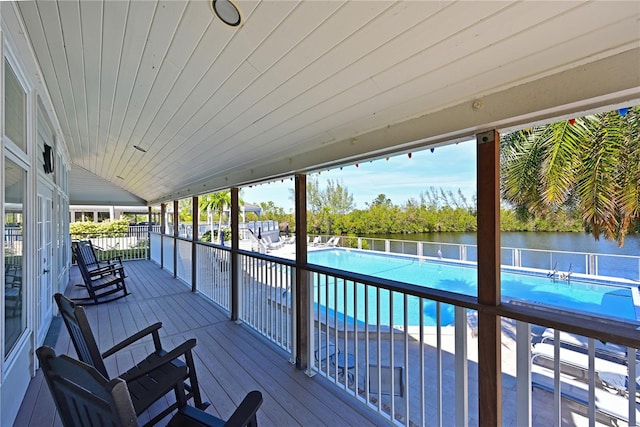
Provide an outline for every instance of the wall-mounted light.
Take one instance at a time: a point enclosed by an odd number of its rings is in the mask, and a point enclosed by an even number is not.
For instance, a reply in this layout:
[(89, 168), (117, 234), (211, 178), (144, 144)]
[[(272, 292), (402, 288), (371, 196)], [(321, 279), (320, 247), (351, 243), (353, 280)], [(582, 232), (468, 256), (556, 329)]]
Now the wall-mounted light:
[(44, 144), (43, 158), (44, 162), (43, 167), (45, 174), (49, 174), (53, 172), (54, 168), (54, 154), (53, 149), (50, 145), (46, 144)]
[(231, 0), (211, 0), (210, 4), (214, 13), (221, 21), (230, 26), (235, 27), (240, 25), (242, 21), (242, 17), (240, 11), (236, 6)]
[(143, 153), (146, 153), (146, 150), (137, 145), (135, 145), (132, 147), (139, 151)]

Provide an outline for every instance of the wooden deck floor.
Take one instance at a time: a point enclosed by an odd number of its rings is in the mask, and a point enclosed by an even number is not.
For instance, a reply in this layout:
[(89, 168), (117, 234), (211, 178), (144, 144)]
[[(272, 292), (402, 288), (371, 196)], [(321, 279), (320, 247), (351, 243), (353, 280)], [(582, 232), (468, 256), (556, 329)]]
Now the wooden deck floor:
[[(85, 307), (101, 349), (106, 349), (127, 336), (156, 321), (163, 321), (161, 333), (164, 347), (169, 348), (189, 338), (196, 338), (196, 369), (204, 396), (212, 405), (206, 411), (224, 418), (230, 415), (248, 391), (256, 389), (263, 393), (264, 402), (258, 414), (258, 421), (261, 426), (307, 426), (386, 425), (385, 421), (372, 412), (352, 404), (349, 397), (334, 390), (321, 378), (310, 378), (290, 364), (284, 352), (268, 343), (244, 326), (228, 320), (225, 313), (200, 295), (192, 293), (188, 287), (150, 261), (126, 262), (127, 284), (132, 294), (122, 299), (102, 305)], [(42, 374), (39, 370), (31, 382), (14, 426), (60, 426), (61, 424)], [(113, 375), (129, 367), (152, 347), (149, 340), (107, 360), (109, 372)], [(46, 344), (54, 346), (57, 353), (75, 354), (66, 330), (59, 317), (54, 319)], [(73, 285), (82, 281), (74, 267), (67, 294), (71, 296), (80, 296), (82, 289)], [(149, 412), (163, 408), (162, 402)]]

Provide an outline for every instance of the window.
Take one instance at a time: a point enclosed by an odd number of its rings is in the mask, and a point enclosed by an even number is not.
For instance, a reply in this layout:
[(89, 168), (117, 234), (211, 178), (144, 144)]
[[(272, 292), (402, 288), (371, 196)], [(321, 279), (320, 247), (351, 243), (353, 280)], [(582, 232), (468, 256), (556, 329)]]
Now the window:
[(4, 181), (4, 260), (5, 270), (4, 285), (5, 345), (5, 358), (26, 328), (26, 314), (25, 310), (23, 286), (24, 256), (25, 252), (24, 243), (24, 205), (26, 189), (26, 171), (10, 160), (5, 158)]
[(4, 83), (5, 91), (4, 105), (5, 135), (24, 152), (26, 152), (26, 94), (9, 63), (5, 59), (5, 79)]
[(110, 214), (109, 212), (99, 211), (97, 213), (97, 222), (101, 222), (110, 221)]
[(93, 222), (94, 220), (94, 213), (89, 211), (83, 212), (85, 211), (75, 211), (74, 214), (74, 222)]

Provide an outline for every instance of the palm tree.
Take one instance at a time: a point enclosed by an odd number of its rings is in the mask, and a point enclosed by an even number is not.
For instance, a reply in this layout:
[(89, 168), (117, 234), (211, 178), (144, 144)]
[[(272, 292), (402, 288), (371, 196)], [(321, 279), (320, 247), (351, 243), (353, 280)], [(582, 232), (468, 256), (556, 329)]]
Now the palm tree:
[[(218, 230), (220, 234), (222, 231), (222, 221), (224, 209), (231, 204), (231, 197), (230, 190), (225, 190), (219, 192), (207, 194), (199, 198), (199, 205), (201, 210), (207, 210), (209, 219), (212, 213), (219, 213), (219, 221)], [(213, 240), (213, 229), (211, 239)]]
[(555, 209), (574, 208), (578, 210), (586, 227), (597, 239), (602, 235), (623, 245), (626, 234), (640, 223), (640, 106), (626, 110), (614, 111), (527, 129), (504, 135), (501, 142), (501, 173), (502, 197), (520, 211), (536, 215), (542, 215)]

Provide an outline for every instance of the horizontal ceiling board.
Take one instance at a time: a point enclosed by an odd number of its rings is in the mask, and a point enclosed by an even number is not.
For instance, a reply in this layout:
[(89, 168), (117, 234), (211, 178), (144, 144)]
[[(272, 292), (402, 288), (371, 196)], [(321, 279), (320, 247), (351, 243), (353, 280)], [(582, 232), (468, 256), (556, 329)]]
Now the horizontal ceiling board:
[[(211, 28), (211, 24), (214, 20), (213, 15), (203, 10), (202, 2), (189, 2), (187, 4), (166, 56), (166, 61), (169, 61), (180, 67), (184, 66), (188, 61), (192, 60), (196, 49), (205, 32)], [(217, 28), (223, 28), (220, 26), (214, 26)]]
[[(145, 136), (145, 146), (153, 146), (159, 134), (165, 132), (176, 133), (173, 117), (179, 114), (189, 117), (192, 113), (192, 106), (187, 102), (195, 87), (211, 64), (218, 52), (212, 51), (207, 41), (208, 36), (216, 41), (225, 36), (220, 25), (212, 26), (213, 17), (209, 14), (203, 14), (200, 8), (195, 8), (191, 2), (176, 36), (185, 44), (174, 41), (166, 57), (182, 71), (172, 83), (171, 88), (161, 106), (156, 113)], [(184, 51), (183, 45), (194, 46), (193, 50)]]
[[(249, 17), (241, 28), (233, 38), (231, 47), (236, 51), (241, 52), (250, 53), (256, 49), (279, 25), (291, 12), (294, 8), (298, 7), (300, 2), (286, 1), (280, 1), (278, 2), (259, 2), (251, 12)], [(245, 24), (250, 23), (250, 25)]]
[[(103, 13), (102, 3), (98, 2), (79, 2), (81, 20), (82, 40), (82, 52), (83, 60), (82, 65), (84, 76), (85, 91), (84, 94), (86, 105), (87, 139), (83, 145), (90, 151), (98, 152), (99, 148), (98, 141), (99, 114), (100, 92), (100, 80), (99, 67), (94, 66), (101, 63), (102, 43)], [(91, 169), (96, 171), (99, 162), (104, 160), (96, 155), (91, 161)]]
[[(60, 123), (61, 123), (62, 131), (68, 136), (67, 140), (74, 143), (70, 146), (74, 149), (83, 152), (78, 138), (72, 138), (72, 122), (76, 120), (68, 104), (68, 100), (65, 96), (69, 92), (64, 88), (68, 88), (68, 80), (66, 63), (60, 63), (64, 58), (63, 53), (61, 58), (59, 57), (57, 62), (54, 62), (54, 53), (49, 44), (57, 40), (58, 46), (62, 46), (59, 25), (57, 27), (49, 24), (45, 24), (43, 16), (38, 6), (25, 8), (23, 16), (34, 28), (32, 42), (36, 44), (35, 51), (44, 74), (44, 78), (52, 96), (54, 107), (58, 112), (62, 111)], [(49, 14), (54, 15), (52, 18), (57, 18), (59, 14), (55, 10), (55, 3), (46, 5), (49, 9)]]
[[(210, 111), (226, 104), (235, 94), (233, 83), (237, 81), (241, 84), (245, 81), (253, 79), (258, 72), (250, 65), (244, 62), (230, 77), (230, 81), (216, 92), (216, 97), (207, 101), (211, 108), (202, 108), (193, 112), (188, 122), (189, 129), (201, 129), (210, 119)], [(155, 140), (154, 149), (150, 156), (145, 157), (143, 164), (136, 165), (137, 170), (136, 174), (143, 174), (148, 172), (147, 167), (153, 167), (155, 156), (161, 155), (163, 149), (173, 150), (177, 149), (176, 139)], [(161, 160), (165, 157), (158, 157), (157, 160)]]
[[(156, 65), (154, 54), (151, 49), (147, 49), (145, 44), (145, 49), (139, 59), (139, 67), (138, 74), (134, 82), (130, 97), (131, 101), (120, 132), (118, 136), (118, 140), (119, 144), (123, 144), (120, 149), (122, 153), (120, 157), (114, 157), (117, 163), (111, 162), (110, 171), (104, 176), (122, 175), (126, 164), (123, 159), (130, 160), (135, 151), (133, 145), (143, 145), (139, 139), (133, 137), (133, 132), (139, 124), (140, 118), (144, 109), (148, 104), (148, 98), (155, 82), (159, 69)], [(147, 45), (151, 42), (147, 40)]]
[[(71, 114), (70, 127), (76, 129), (79, 141), (88, 141), (88, 132), (86, 116), (87, 107), (86, 103), (83, 58), (82, 37), (79, 4), (74, 2), (68, 2), (54, 3), (50, 3), (58, 8), (55, 15), (60, 17), (60, 21), (56, 24), (65, 29), (62, 33), (65, 58), (68, 71), (69, 85), (71, 92), (71, 100), (74, 114)], [(56, 41), (54, 38), (51, 51), (54, 52), (53, 47)]]
[[(458, 67), (458, 69), (467, 70), (468, 75), (462, 78), (463, 81), (472, 77), (474, 70), (473, 64), (477, 64), (481, 63), (474, 58), (473, 60), (467, 60), (465, 66)], [(441, 81), (452, 72), (449, 70), (441, 70), (441, 76), (436, 75), (434, 76), (429, 76), (429, 81)], [(361, 103), (357, 105), (359, 110), (363, 110), (365, 106)], [(406, 92), (411, 92), (415, 93), (415, 88), (409, 87)], [(414, 69), (421, 69), (421, 67), (417, 65), (411, 68)], [(260, 133), (262, 139), (267, 135), (263, 133)], [(356, 97), (348, 96), (352, 99), (357, 99)], [(398, 116), (394, 120), (400, 119)], [(351, 117), (347, 117), (347, 119), (352, 119)], [(447, 87), (447, 91), (451, 88)], [(345, 95), (344, 92), (341, 96)], [(411, 95), (409, 93), (405, 95)], [(341, 114), (343, 112), (337, 112)], [(496, 89), (491, 87), (490, 87), (492, 89)]]
[[(291, 86), (293, 81), (295, 84), (297, 76), (293, 76), (282, 83), (283, 87), (277, 92), (272, 92), (262, 98), (258, 104), (253, 104), (251, 108), (247, 110), (241, 115), (237, 115), (231, 117), (233, 121), (225, 118), (220, 122), (227, 123), (224, 128), (216, 133), (217, 137), (223, 140), (233, 137), (245, 140), (246, 131), (258, 136), (264, 129), (264, 125), (274, 127), (273, 118), (268, 113), (278, 109), (285, 117), (278, 124), (288, 121), (286, 119), (299, 110), (299, 107), (294, 105), (288, 106), (286, 112), (278, 108), (278, 104), (283, 105), (290, 100), (291, 94), (299, 93), (303, 92), (309, 88), (309, 82), (318, 78), (309, 73), (310, 79), (304, 83), (298, 79), (301, 83), (299, 87)], [(273, 82), (282, 82), (282, 75), (285, 69), (281, 67), (277, 67), (278, 69), (270, 73)], [(377, 30), (377, 35), (375, 31), (362, 35), (362, 31), (358, 31), (358, 35), (362, 40), (366, 40), (372, 37), (380, 37), (381, 31)], [(331, 35), (330, 27), (322, 26), (319, 31), (322, 30), (319, 36), (323, 39), (328, 39)], [(250, 94), (259, 93), (264, 86), (263, 81), (267, 79), (265, 75), (254, 84), (259, 87), (255, 90), (251, 90)], [(393, 32), (384, 37), (390, 38), (400, 30), (394, 30), (399, 27), (392, 22), (388, 25), (383, 27), (387, 33), (386, 29), (394, 29)], [(355, 77), (359, 80), (367, 76), (368, 70), (359, 70)], [(400, 21), (406, 21), (410, 24), (410, 17), (404, 15), (398, 12)], [(273, 95), (277, 94), (289, 96), (289, 99), (275, 100)], [(332, 92), (320, 91), (322, 98), (330, 97)], [(335, 85), (336, 79), (330, 79), (328, 82), (329, 86)], [(315, 67), (326, 73), (328, 67)], [(300, 53), (293, 53), (287, 57), (295, 57), (300, 55)], [(247, 122), (253, 123), (250, 128), (243, 125)], [(326, 63), (334, 62), (339, 65), (341, 61), (326, 61)], [(348, 28), (356, 28), (355, 22)], [(371, 65), (376, 65), (376, 61), (372, 61)], [(238, 134), (239, 131), (245, 131), (245, 133)], [(303, 73), (309, 70), (302, 70)], [(333, 91), (338, 90), (332, 87)], [(228, 113), (227, 108), (224, 113)], [(334, 30), (333, 33), (339, 33)], [(353, 57), (353, 55), (344, 55)], [(336, 13), (343, 12), (341, 10)]]
[[(300, 2), (271, 33), (258, 44), (247, 59), (259, 72), (264, 73), (276, 64), (311, 33), (338, 9), (345, 5), (341, 2)], [(317, 41), (318, 48), (324, 46), (327, 40)]]
[[(207, 129), (201, 129), (200, 134), (204, 135), (203, 138), (209, 138), (210, 134), (211, 131)], [(212, 121), (209, 127), (215, 129), (219, 127), (219, 124), (216, 123)], [(230, 110), (227, 105), (223, 106), (225, 107), (223, 111), (226, 113)], [(226, 119), (222, 118), (223, 119), (217, 119), (222, 123), (226, 122)], [(192, 136), (192, 138), (195, 137), (197, 138), (197, 136)], [(248, 91), (247, 91), (247, 93), (252, 93)], [(234, 101), (238, 99), (237, 97)], [(216, 139), (218, 139), (216, 134)], [(289, 32), (286, 33), (289, 34)]]
[[(187, 2), (173, 2), (169, 1), (161, 4), (156, 10), (144, 52), (140, 60), (140, 70), (131, 98), (136, 100), (137, 108), (130, 113), (137, 119), (130, 134), (131, 126), (127, 126), (120, 137), (127, 145), (122, 154), (131, 160), (135, 150), (132, 146), (137, 145), (145, 149), (150, 149), (144, 142), (144, 136), (148, 130), (150, 124), (173, 82), (180, 72), (180, 68), (171, 62), (165, 60), (173, 36), (176, 31)], [(120, 167), (117, 173), (122, 174), (128, 172)], [(140, 110), (139, 116), (135, 110)]]
[(132, 102), (131, 96), (134, 84), (140, 73), (140, 59), (146, 47), (150, 29), (154, 15), (154, 9), (147, 7), (140, 2), (130, 2), (127, 20), (126, 32), (124, 36), (121, 55), (121, 64), (118, 70), (114, 96), (114, 107), (110, 127), (110, 134), (112, 139), (104, 152), (102, 164), (97, 169), (99, 175), (114, 178), (109, 173), (119, 161), (126, 149), (127, 141), (121, 138), (124, 122), (129, 113), (129, 107)]
[[(26, 25), (33, 29), (28, 33), (28, 37), (31, 43), (43, 75), (38, 77), (46, 81), (50, 93), (52, 97), (52, 102), (56, 111), (64, 111), (62, 104), (61, 95), (55, 78), (48, 78), (55, 74), (54, 68), (49, 54), (45, 36), (36, 6), (36, 2), (25, 2), (20, 8), (20, 14)], [(64, 130), (68, 129), (66, 123), (67, 119), (66, 115), (60, 115), (59, 120), (61, 126)], [(74, 140), (68, 140), (67, 143), (71, 149), (74, 145)]]
[[(97, 174), (104, 174), (103, 168), (104, 162), (110, 160), (107, 156), (109, 144), (116, 141), (111, 140), (113, 117), (114, 112), (116, 112), (115, 99), (119, 73), (123, 64), (122, 51), (126, 34), (126, 26), (130, 8), (130, 2), (104, 2), (103, 17), (105, 23), (102, 27), (101, 60), (99, 66), (91, 69), (100, 74), (100, 96), (97, 140), (98, 154), (96, 155), (99, 160), (93, 170)], [(96, 31), (96, 28), (86, 28), (86, 31)]]
[[(305, 91), (303, 87), (290, 90), (284, 90), (279, 93), (303, 93), (304, 97), (300, 96), (295, 100), (289, 100), (286, 110), (279, 109), (280, 118), (268, 117), (272, 120), (262, 120), (271, 125), (271, 127), (279, 126), (291, 117), (291, 111), (296, 112), (304, 111), (304, 107), (310, 105), (314, 106), (319, 104), (323, 100), (339, 94), (345, 88), (335, 87), (338, 85), (348, 86), (349, 77), (354, 81), (360, 81), (372, 68), (383, 62), (383, 58), (388, 55), (382, 53), (379, 58), (375, 58), (369, 61), (363, 66), (348, 75), (344, 74), (344, 69), (336, 75), (324, 80), (322, 84)], [(376, 37), (375, 32), (375, 27), (370, 27), (374, 32), (362, 34), (362, 31), (358, 32), (362, 42), (356, 40), (353, 50), (358, 51), (357, 46), (372, 37)], [(326, 63), (327, 65), (334, 64), (334, 66), (343, 62), (331, 56)], [(264, 130), (262, 127), (256, 129), (253, 125), (248, 131), (252, 131), (256, 135), (260, 135)], [(349, 49), (349, 40), (341, 45), (343, 49)], [(268, 99), (271, 105), (278, 103), (270, 97)], [(353, 103), (358, 103), (359, 99), (355, 97), (351, 99)], [(343, 57), (352, 57), (353, 55), (347, 54), (345, 50)], [(317, 66), (318, 69), (327, 70), (326, 66)], [(311, 74), (308, 76), (314, 79), (318, 79)], [(305, 103), (299, 106), (296, 102)], [(286, 83), (290, 84), (295, 78)], [(340, 48), (335, 51), (339, 52)]]

